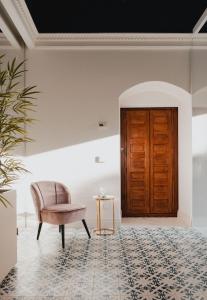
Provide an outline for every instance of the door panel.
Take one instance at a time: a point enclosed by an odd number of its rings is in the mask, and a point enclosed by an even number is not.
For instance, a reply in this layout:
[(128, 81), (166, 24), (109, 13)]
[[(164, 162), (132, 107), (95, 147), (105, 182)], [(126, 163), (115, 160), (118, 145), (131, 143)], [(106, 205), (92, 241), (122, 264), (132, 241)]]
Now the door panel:
[(177, 213), (178, 194), (177, 187), (177, 108), (168, 109), (121, 109), (121, 126), (122, 162), (122, 210), (123, 216), (175, 216)]
[(174, 156), (173, 135), (173, 109), (157, 109), (155, 110), (150, 110), (150, 213), (165, 213), (167, 214), (173, 212), (173, 178), (174, 174), (173, 169)]
[(131, 111), (127, 112), (126, 120), (127, 124), (127, 135), (126, 140), (127, 144), (126, 148), (127, 154), (127, 171), (127, 208), (128, 212), (133, 214), (134, 211), (141, 213), (149, 213), (149, 110), (142, 110), (140, 111)]

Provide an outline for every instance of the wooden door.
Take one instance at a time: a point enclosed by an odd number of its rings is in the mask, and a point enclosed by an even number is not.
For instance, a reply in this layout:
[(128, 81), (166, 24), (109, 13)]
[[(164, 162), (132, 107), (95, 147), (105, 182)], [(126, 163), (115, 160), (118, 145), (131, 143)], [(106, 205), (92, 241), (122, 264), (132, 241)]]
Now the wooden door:
[(121, 159), (122, 171), (121, 169), (122, 187), (122, 212), (123, 216), (176, 216), (178, 205), (178, 193), (177, 176), (178, 178), (177, 145), (177, 108), (173, 108), (167, 109), (164, 108), (160, 109), (121, 109), (121, 144), (122, 150)]

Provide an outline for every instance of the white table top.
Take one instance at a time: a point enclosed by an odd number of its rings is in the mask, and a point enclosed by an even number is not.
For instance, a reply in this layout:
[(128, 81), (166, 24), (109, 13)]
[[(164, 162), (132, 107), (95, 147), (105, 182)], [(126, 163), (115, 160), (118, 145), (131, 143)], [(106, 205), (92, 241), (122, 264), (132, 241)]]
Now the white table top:
[(96, 195), (92, 197), (97, 200), (113, 200), (115, 197), (112, 195), (103, 195), (105, 196), (101, 195)]

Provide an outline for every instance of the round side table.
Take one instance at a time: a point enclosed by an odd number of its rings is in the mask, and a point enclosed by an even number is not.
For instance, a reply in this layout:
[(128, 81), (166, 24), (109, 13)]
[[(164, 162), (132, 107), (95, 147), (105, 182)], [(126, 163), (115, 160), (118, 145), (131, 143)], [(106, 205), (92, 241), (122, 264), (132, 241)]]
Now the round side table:
[[(111, 195), (100, 196), (98, 195), (93, 197), (96, 201), (96, 229), (94, 229), (94, 232), (98, 235), (110, 235), (115, 233), (115, 214), (114, 203), (115, 197)], [(111, 201), (112, 203), (112, 228), (103, 228), (102, 225), (101, 206), (101, 203), (105, 201)]]

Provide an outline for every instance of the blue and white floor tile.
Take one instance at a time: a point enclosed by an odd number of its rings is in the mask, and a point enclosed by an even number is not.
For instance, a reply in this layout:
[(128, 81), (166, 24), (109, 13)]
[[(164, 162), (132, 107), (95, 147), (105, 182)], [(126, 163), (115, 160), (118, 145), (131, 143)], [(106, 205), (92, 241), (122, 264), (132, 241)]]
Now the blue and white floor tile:
[(100, 236), (93, 235), (90, 241), (83, 230), (69, 228), (66, 232), (66, 250), (61, 250), (61, 241), (58, 229), (50, 228), (43, 229), (39, 241), (35, 239), (36, 231), (28, 229), (21, 232), (18, 238), (18, 262), (2, 283), (0, 287), (0, 300), (7, 300), (207, 300), (207, 238), (198, 232), (190, 229), (178, 227), (122, 226), (115, 236)]

